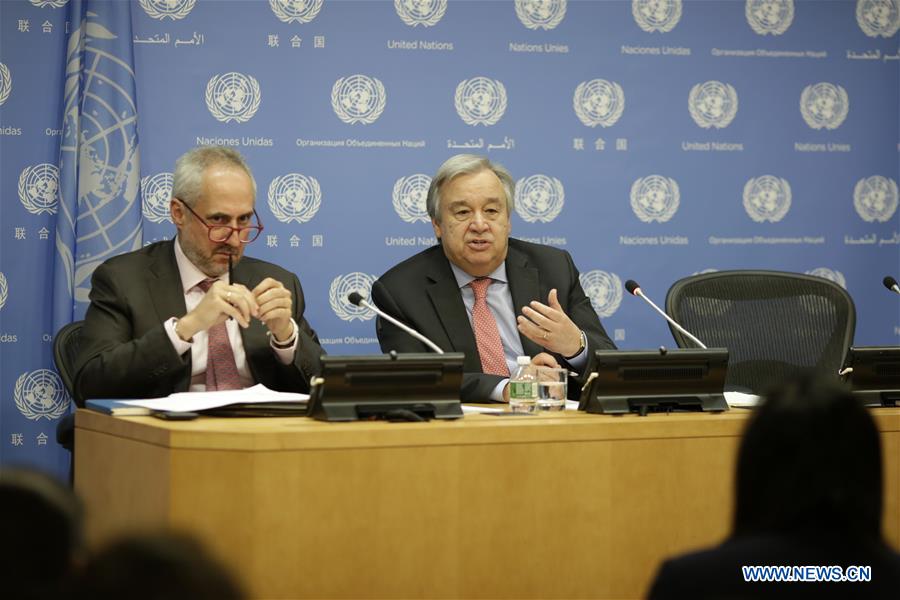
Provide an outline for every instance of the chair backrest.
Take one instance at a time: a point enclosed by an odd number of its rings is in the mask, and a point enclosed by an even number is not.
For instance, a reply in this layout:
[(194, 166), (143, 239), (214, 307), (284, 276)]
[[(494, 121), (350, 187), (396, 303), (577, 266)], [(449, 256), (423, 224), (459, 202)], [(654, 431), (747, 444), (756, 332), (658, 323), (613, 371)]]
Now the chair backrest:
[(57, 370), (70, 397), (77, 402), (74, 386), (75, 367), (80, 348), (80, 336), (84, 321), (75, 321), (64, 326), (57, 332), (53, 345), (54, 360)]
[[(740, 270), (705, 273), (684, 278), (672, 284), (666, 298), (666, 310), (672, 317), (709, 347), (725, 347), (730, 350), (726, 389), (763, 393), (770, 387), (800, 373), (815, 373), (836, 378), (853, 339), (856, 316), (855, 307), (851, 297), (841, 286), (827, 279), (801, 274), (773, 271)], [(694, 343), (670, 326), (678, 347), (693, 347)]]

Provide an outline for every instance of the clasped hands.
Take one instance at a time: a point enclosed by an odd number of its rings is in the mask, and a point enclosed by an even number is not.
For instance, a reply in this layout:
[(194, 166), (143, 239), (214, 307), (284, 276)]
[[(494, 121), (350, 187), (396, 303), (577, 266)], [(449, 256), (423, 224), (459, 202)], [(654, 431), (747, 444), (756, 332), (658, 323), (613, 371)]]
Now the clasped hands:
[(197, 306), (178, 321), (178, 334), (185, 339), (190, 339), (197, 331), (203, 331), (230, 318), (234, 318), (242, 328), (249, 327), (251, 318), (256, 318), (263, 322), (278, 342), (287, 341), (293, 333), (292, 316), (292, 294), (280, 282), (272, 278), (266, 278), (252, 290), (239, 283), (229, 284), (219, 280), (211, 286)]

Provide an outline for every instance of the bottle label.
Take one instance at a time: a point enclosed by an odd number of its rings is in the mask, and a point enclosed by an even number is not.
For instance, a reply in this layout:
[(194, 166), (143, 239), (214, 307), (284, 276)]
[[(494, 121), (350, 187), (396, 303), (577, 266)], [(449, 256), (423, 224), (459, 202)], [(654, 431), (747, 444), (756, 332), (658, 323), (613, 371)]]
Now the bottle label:
[(517, 399), (533, 399), (537, 397), (537, 393), (536, 384), (533, 382), (524, 382), (510, 381), (510, 398)]

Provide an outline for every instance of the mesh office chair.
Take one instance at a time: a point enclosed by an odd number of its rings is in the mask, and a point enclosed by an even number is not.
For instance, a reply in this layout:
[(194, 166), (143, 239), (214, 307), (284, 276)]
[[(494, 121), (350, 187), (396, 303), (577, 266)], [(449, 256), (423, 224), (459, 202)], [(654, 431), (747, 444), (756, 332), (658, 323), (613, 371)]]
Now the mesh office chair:
[[(80, 405), (76, 397), (74, 387), (75, 364), (80, 350), (80, 336), (84, 321), (75, 321), (64, 326), (57, 332), (53, 345), (54, 360), (57, 370), (70, 397)], [(68, 413), (61, 418), (57, 425), (56, 437), (58, 443), (71, 452), (74, 448), (74, 414)]]
[[(726, 389), (760, 394), (789, 377), (804, 373), (815, 373), (836, 378), (854, 334), (856, 313), (852, 298), (840, 285), (822, 278), (787, 272), (742, 270), (713, 272), (683, 278), (672, 285), (666, 297), (666, 310), (672, 317), (709, 347), (725, 347), (730, 350)], [(678, 347), (696, 347), (682, 334), (670, 327)]]

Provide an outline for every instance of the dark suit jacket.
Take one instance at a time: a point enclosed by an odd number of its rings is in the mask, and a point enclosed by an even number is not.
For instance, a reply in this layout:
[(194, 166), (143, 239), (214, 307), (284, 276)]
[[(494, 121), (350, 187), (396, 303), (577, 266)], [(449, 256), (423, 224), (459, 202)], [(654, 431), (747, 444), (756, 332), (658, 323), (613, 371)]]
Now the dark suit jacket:
[[(441, 246), (437, 245), (423, 251), (392, 268), (376, 281), (372, 289), (372, 297), (378, 307), (422, 333), (444, 350), (465, 353), (464, 372), (461, 397), (464, 402), (487, 402), (490, 393), (503, 378), (483, 373), (475, 339), (456, 280)], [(518, 311), (534, 299), (546, 303), (550, 289), (557, 288), (560, 304), (574, 323), (586, 333), (589, 351), (615, 348), (580, 284), (577, 270), (569, 254), (562, 250), (510, 238), (506, 263), (507, 276), (514, 306)], [(375, 323), (382, 352), (428, 352), (428, 347), (380, 317)], [(533, 356), (545, 349), (520, 334), (524, 353)], [(577, 378), (569, 384), (569, 396), (576, 399), (581, 386)], [(562, 356), (554, 355), (561, 365), (567, 364)]]
[[(666, 561), (661, 567), (649, 592), (649, 599), (654, 600), (692, 598), (699, 599), (744, 599), (757, 598), (767, 600), (803, 598), (852, 598), (856, 599), (897, 598), (900, 593), (900, 556), (879, 542), (842, 539), (825, 531), (815, 536), (806, 536), (775, 534), (734, 537), (715, 548), (686, 555)], [(744, 582), (741, 566), (834, 566), (847, 570), (848, 566), (868, 566), (872, 569), (870, 582)], [(826, 531), (829, 524), (822, 523)]]
[[(91, 303), (87, 311), (81, 337), (81, 355), (75, 378), (76, 401), (82, 406), (85, 398), (144, 398), (161, 397), (188, 389), (191, 377), (191, 353), (177, 354), (162, 324), (170, 317), (180, 317), (187, 313), (172, 241), (155, 243), (139, 250), (109, 259), (96, 269), (92, 278)], [(298, 344), (293, 364), (283, 365), (277, 358), (270, 346), (266, 327), (255, 318), (241, 333), (249, 368), (254, 379), (272, 389), (301, 392), (309, 391), (309, 378), (320, 371), (320, 356), (324, 353), (314, 332), (303, 317), (305, 303), (299, 280), (294, 274), (275, 265), (245, 256), (234, 268), (234, 280), (252, 289), (268, 276), (280, 281), (293, 295), (293, 317), (298, 325)]]

